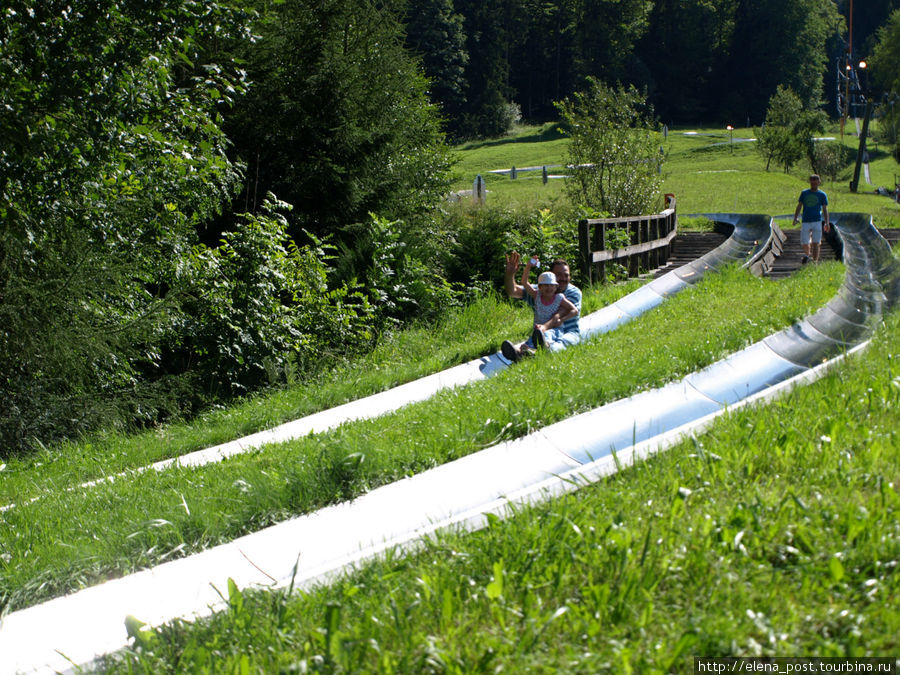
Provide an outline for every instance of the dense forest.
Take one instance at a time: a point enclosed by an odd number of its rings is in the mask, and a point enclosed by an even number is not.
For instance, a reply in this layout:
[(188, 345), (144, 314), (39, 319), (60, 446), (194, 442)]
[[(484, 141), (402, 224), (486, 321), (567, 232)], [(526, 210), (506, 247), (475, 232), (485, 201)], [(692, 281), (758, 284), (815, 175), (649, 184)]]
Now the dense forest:
[[(835, 102), (835, 69), (849, 47), (859, 58), (871, 53), (877, 28), (899, 4), (894, 0), (857, 1), (852, 38), (848, 33), (850, 0), (478, 0), (410, 0), (407, 12), (407, 45), (423, 59), (424, 69), (434, 83), (432, 91), (447, 115), (449, 132), (461, 138), (502, 132), (510, 114), (520, 114), (533, 122), (555, 119), (554, 103), (582, 88), (586, 76), (633, 85), (644, 91), (664, 122), (671, 124), (722, 123), (725, 119), (746, 126), (762, 124), (769, 98), (778, 84), (794, 89), (809, 106)], [(513, 113), (503, 109), (512, 102)]]
[(778, 86), (792, 89), (806, 108), (834, 112), (835, 68), (852, 44), (854, 55), (873, 56), (873, 83), (887, 93), (900, 91), (900, 14), (897, 0), (869, 0), (857, 14), (850, 43), (847, 0), (248, 0), (242, 3), (189, 0), (7, 0), (0, 16), (0, 459), (94, 429), (155, 424), (287, 379), (286, 372), (308, 376), (370, 346), (383, 333), (412, 320), (430, 320), (493, 280), (485, 270), (515, 229), (515, 239), (549, 247), (536, 214), (458, 213), (443, 209), (451, 168), (448, 141), (502, 134), (518, 119), (536, 122), (558, 119), (558, 105), (595, 81), (640, 92), (669, 125), (727, 120), (759, 125)]

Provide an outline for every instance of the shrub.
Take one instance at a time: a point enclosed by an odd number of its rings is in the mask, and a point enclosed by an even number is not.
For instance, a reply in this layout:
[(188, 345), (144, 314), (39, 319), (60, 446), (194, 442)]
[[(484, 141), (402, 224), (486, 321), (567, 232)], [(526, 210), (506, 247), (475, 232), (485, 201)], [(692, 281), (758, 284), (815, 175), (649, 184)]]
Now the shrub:
[(515, 210), (494, 206), (460, 207), (449, 214), (446, 227), (451, 231), (452, 243), (447, 250), (445, 263), (450, 280), (459, 283), (486, 283), (496, 289), (503, 289), (506, 254), (516, 249), (524, 255), (538, 255), (544, 266), (556, 258), (568, 259), (574, 275), (578, 251), (577, 228), (578, 215), (573, 211), (565, 209)]
[(182, 0), (159, 3), (79, 0), (65, 3), (27, 1), (4, 4), (0, 32), (0, 288), (0, 453), (26, 450), (32, 439), (46, 441), (93, 427), (120, 424), (129, 410), (139, 409), (142, 418), (158, 405), (151, 402), (169, 385), (141, 382), (139, 375), (158, 361), (160, 339), (177, 308), (166, 293), (196, 240), (196, 225), (216, 213), (240, 176), (226, 156), (227, 139), (220, 127), (219, 107), (244, 90), (244, 77), (226, 60), (217, 65), (203, 46), (245, 35), (246, 16), (238, 9), (213, 2), (199, 3)]
[(631, 216), (654, 211), (659, 200), (659, 187), (661, 182), (658, 126), (644, 97), (634, 87), (614, 89), (590, 77), (588, 90), (557, 104), (571, 139), (567, 158), (573, 169), (573, 175), (566, 185), (566, 190), (573, 202), (606, 212), (613, 216)]
[(757, 140), (756, 149), (766, 161), (766, 168), (768, 172), (772, 160), (781, 165), (785, 173), (805, 155), (812, 165), (815, 161), (815, 146), (814, 135), (824, 128), (827, 118), (822, 111), (804, 109), (801, 100), (793, 90), (779, 85), (769, 102), (764, 127), (756, 129)]
[(351, 286), (359, 286), (375, 310), (374, 325), (379, 333), (416, 320), (433, 320), (449, 308), (460, 304), (461, 294), (446, 277), (441, 262), (433, 253), (433, 247), (417, 230), (405, 227), (403, 221), (393, 221), (372, 214), (368, 222), (345, 228), (345, 240), (351, 240), (353, 244), (342, 244), (336, 271), (336, 278), (348, 280)]
[(328, 289), (328, 247), (315, 238), (310, 245), (298, 246), (286, 236), (287, 220), (277, 209), (286, 204), (267, 201), (259, 214), (244, 214), (238, 228), (224, 234), (221, 244), (214, 249), (201, 245), (195, 248), (189, 288), (203, 290), (185, 301), (183, 316), (173, 340), (191, 366), (210, 390), (230, 395), (239, 394), (269, 381), (273, 372), (290, 372), (298, 364), (303, 369), (356, 348), (370, 337), (372, 310), (365, 296), (345, 285)]
[(849, 165), (852, 155), (852, 150), (843, 144), (835, 141), (827, 142), (814, 142), (811, 155), (810, 164), (813, 173), (829, 176), (832, 181), (836, 181), (840, 172)]

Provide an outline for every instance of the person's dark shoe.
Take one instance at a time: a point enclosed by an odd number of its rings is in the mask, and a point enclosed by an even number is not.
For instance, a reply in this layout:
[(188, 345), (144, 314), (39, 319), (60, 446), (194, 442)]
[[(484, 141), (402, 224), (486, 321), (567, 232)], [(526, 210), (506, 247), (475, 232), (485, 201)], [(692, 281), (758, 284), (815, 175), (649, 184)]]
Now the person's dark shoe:
[(801, 258), (801, 265), (805, 265), (809, 263), (810, 259), (811, 258), (807, 255), (803, 255)]
[(521, 357), (521, 353), (519, 351), (509, 340), (504, 340), (501, 345), (501, 353), (509, 362), (515, 363), (519, 361)]
[(546, 343), (544, 337), (543, 332), (536, 327), (533, 331), (531, 338), (531, 342), (534, 344), (535, 348), (544, 349), (546, 348)]

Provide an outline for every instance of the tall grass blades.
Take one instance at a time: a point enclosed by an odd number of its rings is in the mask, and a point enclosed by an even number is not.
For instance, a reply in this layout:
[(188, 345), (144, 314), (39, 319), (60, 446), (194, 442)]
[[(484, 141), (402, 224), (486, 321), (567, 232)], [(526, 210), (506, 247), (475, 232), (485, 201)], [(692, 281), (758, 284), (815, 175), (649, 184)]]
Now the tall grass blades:
[[(692, 656), (883, 656), (897, 653), (900, 618), (897, 609), (900, 526), (896, 468), (899, 457), (895, 407), (900, 401), (900, 315), (891, 316), (869, 349), (811, 385), (796, 389), (781, 399), (724, 416), (702, 435), (577, 493), (537, 508), (521, 508), (515, 516), (472, 535), (437, 535), (416, 555), (371, 563), (335, 583), (295, 596), (246, 593), (240, 622), (229, 612), (192, 625), (178, 624), (161, 629), (152, 649), (134, 648), (105, 664), (109, 672), (148, 672), (161, 668), (230, 670), (242, 664), (261, 671), (352, 672), (690, 672)], [(254, 625), (253, 641), (242, 625)]]
[(351, 498), (373, 488), (451, 460), (635, 392), (683, 376), (796, 320), (831, 297), (841, 277), (839, 265), (821, 266), (782, 284), (758, 279), (732, 268), (683, 293), (631, 324), (580, 347), (526, 362), (489, 380), (439, 393), (433, 398), (379, 418), (346, 424), (330, 432), (271, 446), (209, 466), (143, 474), (80, 492), (57, 491), (44, 500), (1, 513), (0, 545), (7, 555), (0, 584), (0, 600), (11, 611), (77, 587), (209, 547), (297, 514)]

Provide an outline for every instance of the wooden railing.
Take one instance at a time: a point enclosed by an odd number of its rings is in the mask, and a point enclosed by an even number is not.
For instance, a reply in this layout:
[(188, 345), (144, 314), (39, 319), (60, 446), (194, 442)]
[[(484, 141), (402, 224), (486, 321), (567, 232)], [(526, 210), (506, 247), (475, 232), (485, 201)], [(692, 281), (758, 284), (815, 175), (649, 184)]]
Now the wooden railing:
[[(674, 195), (666, 195), (666, 210), (656, 215), (581, 220), (578, 224), (580, 261), (579, 266), (585, 280), (591, 283), (605, 280), (607, 276), (606, 262), (623, 260), (629, 276), (638, 276), (641, 272), (664, 266), (668, 258), (671, 243), (677, 233), (677, 215)], [(613, 248), (608, 247), (609, 232), (614, 229), (624, 232), (628, 237), (629, 245)]]

